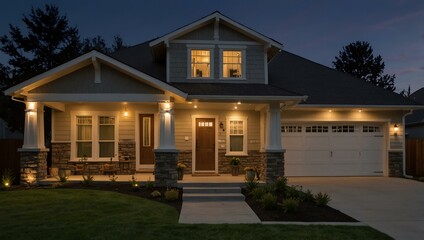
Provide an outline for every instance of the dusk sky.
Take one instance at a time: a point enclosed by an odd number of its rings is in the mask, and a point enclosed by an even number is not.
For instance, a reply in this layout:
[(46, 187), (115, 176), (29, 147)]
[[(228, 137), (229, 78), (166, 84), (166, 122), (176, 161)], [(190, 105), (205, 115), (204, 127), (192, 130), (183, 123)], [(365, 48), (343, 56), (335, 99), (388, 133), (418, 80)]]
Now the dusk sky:
[[(71, 26), (77, 26), (82, 38), (100, 35), (111, 45), (114, 34), (119, 34), (127, 45), (137, 44), (165, 34), (214, 12), (218, 11), (238, 22), (282, 43), (285, 50), (332, 68), (332, 62), (342, 47), (357, 40), (370, 42), (375, 55), (381, 55), (386, 65), (385, 73), (396, 75), (396, 84), (397, 92), (410, 86), (412, 92), (424, 86), (424, 0), (329, 0), (257, 1), (250, 0), (238, 1), (233, 0), (193, 1), (174, 0), (170, 1), (150, 0), (146, 1), (136, 0), (129, 1), (125, 0), (115, 1), (109, 0), (95, 1), (83, 0), (61, 1), (41, 1), (17, 0), (2, 2), (0, 13), (0, 35), (8, 34), (9, 24), (22, 26), (22, 14), (28, 15), (32, 6), (39, 7), (52, 3), (59, 7), (60, 13), (66, 15)], [(0, 62), (6, 63), (5, 55), (0, 55)]]

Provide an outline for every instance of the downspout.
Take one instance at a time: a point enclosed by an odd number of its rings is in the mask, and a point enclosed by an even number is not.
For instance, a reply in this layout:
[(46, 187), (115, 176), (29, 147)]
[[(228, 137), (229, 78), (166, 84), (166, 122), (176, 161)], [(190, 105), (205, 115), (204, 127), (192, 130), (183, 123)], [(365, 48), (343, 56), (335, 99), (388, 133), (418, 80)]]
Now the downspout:
[(26, 104), (26, 102), (22, 100), (16, 98), (12, 96), (11, 98), (13, 101), (20, 102)]
[(413, 112), (413, 110), (410, 110), (409, 112), (403, 115), (402, 120), (402, 125), (404, 129), (403, 130), (403, 176), (407, 178), (413, 178), (413, 176), (409, 175), (406, 174), (406, 130), (405, 121), (405, 117), (412, 114)]

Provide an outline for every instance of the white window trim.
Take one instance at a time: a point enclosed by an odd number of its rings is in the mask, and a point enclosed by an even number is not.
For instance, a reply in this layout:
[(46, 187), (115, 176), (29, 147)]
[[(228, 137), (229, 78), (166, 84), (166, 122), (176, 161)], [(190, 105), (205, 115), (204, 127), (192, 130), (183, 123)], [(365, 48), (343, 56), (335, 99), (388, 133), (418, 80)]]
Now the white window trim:
[[(219, 79), (222, 80), (238, 80), (245, 81), (246, 79), (246, 46), (228, 45), (218, 45), (219, 49)], [(227, 77), (223, 77), (223, 52), (224, 50), (233, 51), (241, 51), (242, 53), (242, 74), (241, 78), (235, 78)]]
[(87, 159), (87, 161), (99, 162), (103, 162), (110, 161), (110, 157), (104, 158), (99, 158), (99, 116), (106, 116), (115, 117), (114, 150), (115, 154), (111, 161), (119, 161), (118, 153), (119, 121), (119, 112), (111, 111), (104, 112), (94, 111), (71, 111), (71, 153), (70, 162), (77, 162), (81, 159), (77, 157), (77, 149), (76, 145), (77, 137), (77, 129), (76, 120), (78, 116), (92, 116), (92, 157)]
[[(206, 80), (210, 80), (214, 79), (214, 45), (199, 45), (187, 44), (187, 79)], [(191, 51), (194, 50), (209, 50), (210, 52), (210, 76), (208, 77), (201, 77), (203, 78), (196, 77), (192, 77), (191, 66), (192, 57), (191, 56)]]
[[(248, 118), (244, 116), (231, 116), (226, 118), (226, 156), (248, 156), (247, 147), (247, 140), (248, 136), (247, 127), (247, 120)], [(243, 121), (243, 151), (230, 151), (230, 121)]]

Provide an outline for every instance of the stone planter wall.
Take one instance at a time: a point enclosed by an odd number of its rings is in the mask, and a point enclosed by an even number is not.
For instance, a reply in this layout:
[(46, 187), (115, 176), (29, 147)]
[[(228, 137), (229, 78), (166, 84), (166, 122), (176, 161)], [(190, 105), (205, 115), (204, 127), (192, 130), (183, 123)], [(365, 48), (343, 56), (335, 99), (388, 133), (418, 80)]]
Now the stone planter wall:
[(47, 156), (48, 150), (33, 150), (19, 149), (20, 155), (20, 174), (21, 172), (20, 180), (20, 184), (25, 185), (38, 184), (40, 180), (47, 178)]
[(154, 154), (155, 156), (155, 170), (154, 168), (155, 182), (156, 186), (160, 186), (175, 187), (177, 186), (177, 180), (178, 176), (176, 168), (177, 167), (178, 157), (179, 154), (177, 150), (155, 150)]
[(388, 158), (388, 163), (389, 177), (403, 177), (403, 152), (401, 151), (389, 151)]
[[(124, 160), (127, 155), (130, 162), (129, 163), (129, 169), (123, 169), (123, 164), (120, 165), (118, 161), (114, 161), (111, 163), (108, 161), (95, 162), (91, 161), (87, 162), (86, 167), (85, 173), (89, 173), (93, 175), (103, 175), (103, 165), (107, 163), (108, 164), (112, 164), (114, 169), (119, 169), (118, 174), (134, 174), (136, 167), (136, 162), (135, 142), (129, 141), (123, 141), (118, 143), (118, 148), (119, 160)], [(82, 164), (79, 162), (70, 162), (71, 143), (52, 143), (51, 147), (52, 155), (52, 167), (56, 167), (60, 170), (61, 169), (70, 169), (73, 174), (76, 166)]]

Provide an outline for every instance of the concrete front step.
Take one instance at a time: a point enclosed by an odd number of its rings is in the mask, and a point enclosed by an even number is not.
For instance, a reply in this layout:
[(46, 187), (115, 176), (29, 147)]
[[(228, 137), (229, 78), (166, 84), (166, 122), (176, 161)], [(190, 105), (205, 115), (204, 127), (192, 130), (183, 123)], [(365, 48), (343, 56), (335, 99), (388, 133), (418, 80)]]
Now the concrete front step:
[(179, 182), (178, 181), (177, 186), (182, 188), (189, 187), (244, 187), (246, 183), (242, 182)]
[(207, 202), (226, 201), (244, 201), (245, 199), (244, 195), (240, 193), (183, 193), (183, 201), (190, 202)]
[(241, 188), (239, 187), (184, 187), (183, 190), (183, 192), (188, 194), (189, 193), (232, 193), (236, 194), (241, 193)]
[(203, 202), (212, 201), (244, 201), (245, 199), (244, 195), (240, 193), (242, 192), (240, 187), (225, 187), (219, 186), (207, 187), (201, 186), (203, 187), (183, 187), (183, 201), (192, 201), (190, 202), (199, 201)]

